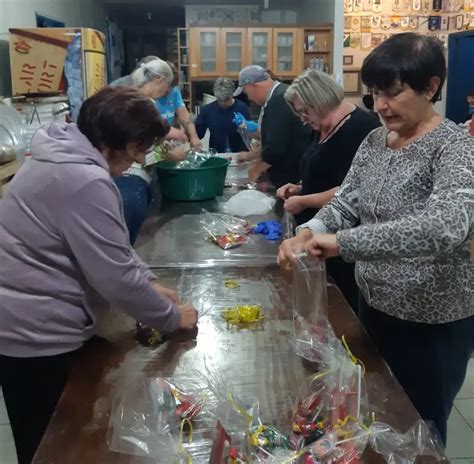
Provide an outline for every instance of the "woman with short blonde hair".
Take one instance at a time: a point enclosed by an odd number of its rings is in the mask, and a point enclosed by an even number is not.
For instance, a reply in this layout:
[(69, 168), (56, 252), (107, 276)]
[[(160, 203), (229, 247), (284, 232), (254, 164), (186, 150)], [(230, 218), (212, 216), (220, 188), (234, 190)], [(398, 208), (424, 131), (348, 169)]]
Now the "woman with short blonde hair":
[[(301, 184), (287, 184), (276, 191), (278, 196), (283, 199), (285, 210), (294, 215), (299, 225), (313, 218), (316, 212), (332, 199), (339, 185), (341, 185), (350, 167), (355, 154), (364, 138), (374, 129), (379, 126), (379, 122), (372, 116), (363, 110), (345, 101), (343, 88), (327, 74), (314, 70), (308, 70), (296, 79), (285, 93), (285, 98), (289, 105), (305, 124), (310, 125), (317, 133), (313, 142), (301, 159)], [(327, 261), (328, 271), (354, 310), (357, 311), (359, 291), (354, 276), (354, 264), (345, 262), (338, 257)]]

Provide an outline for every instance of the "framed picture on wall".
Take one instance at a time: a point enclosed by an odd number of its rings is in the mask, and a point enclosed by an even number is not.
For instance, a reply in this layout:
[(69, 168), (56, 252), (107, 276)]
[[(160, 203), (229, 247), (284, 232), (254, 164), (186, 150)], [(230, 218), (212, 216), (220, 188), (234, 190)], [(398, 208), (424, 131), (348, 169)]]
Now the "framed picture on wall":
[(352, 66), (353, 64), (353, 58), (355, 58), (351, 55), (346, 55), (344, 56), (343, 57), (343, 65), (346, 66)]
[(361, 78), (360, 69), (343, 69), (343, 80), (344, 94), (347, 96), (360, 96), (362, 92), (362, 85)]

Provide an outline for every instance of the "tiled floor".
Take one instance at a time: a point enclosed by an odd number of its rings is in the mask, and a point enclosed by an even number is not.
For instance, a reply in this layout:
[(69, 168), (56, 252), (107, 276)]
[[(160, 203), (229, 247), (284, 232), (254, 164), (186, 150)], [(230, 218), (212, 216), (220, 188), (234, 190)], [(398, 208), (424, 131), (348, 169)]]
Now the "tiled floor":
[[(455, 402), (455, 406), (450, 417), (448, 427), (448, 438), (447, 455), (454, 464), (474, 464), (474, 357), (469, 364), (468, 371), (465, 382)], [(13, 440), (0, 388), (0, 464), (17, 464)]]

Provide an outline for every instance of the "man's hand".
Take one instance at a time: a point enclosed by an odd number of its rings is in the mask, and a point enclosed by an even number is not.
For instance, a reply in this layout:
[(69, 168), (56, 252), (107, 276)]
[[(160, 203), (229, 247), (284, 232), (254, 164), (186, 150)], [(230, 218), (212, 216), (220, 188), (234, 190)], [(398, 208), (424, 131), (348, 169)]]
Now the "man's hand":
[(241, 151), (243, 152), (238, 152), (236, 155), (236, 161), (239, 163), (243, 163), (248, 161), (248, 153), (250, 152)]
[(319, 260), (325, 260), (332, 257), (339, 256), (339, 251), (335, 234), (315, 234), (312, 239), (305, 243), (305, 250), (308, 255)]
[(277, 190), (277, 196), (283, 200), (286, 200), (292, 196), (300, 194), (302, 188), (301, 185), (291, 184), (293, 183), (288, 183), (281, 187)]

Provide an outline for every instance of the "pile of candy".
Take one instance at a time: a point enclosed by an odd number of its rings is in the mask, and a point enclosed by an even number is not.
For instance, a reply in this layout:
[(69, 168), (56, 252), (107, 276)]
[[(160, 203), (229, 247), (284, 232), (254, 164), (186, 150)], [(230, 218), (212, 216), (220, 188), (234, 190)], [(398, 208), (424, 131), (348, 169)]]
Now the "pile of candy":
[(237, 325), (246, 324), (250, 324), (262, 321), (264, 318), (262, 305), (242, 305), (231, 308), (227, 308), (222, 311), (221, 316), (225, 320), (230, 324)]
[(218, 235), (210, 234), (211, 240), (215, 242), (220, 247), (225, 250), (231, 249), (239, 246), (247, 242), (247, 238), (242, 235), (234, 233), (227, 233), (222, 235)]

